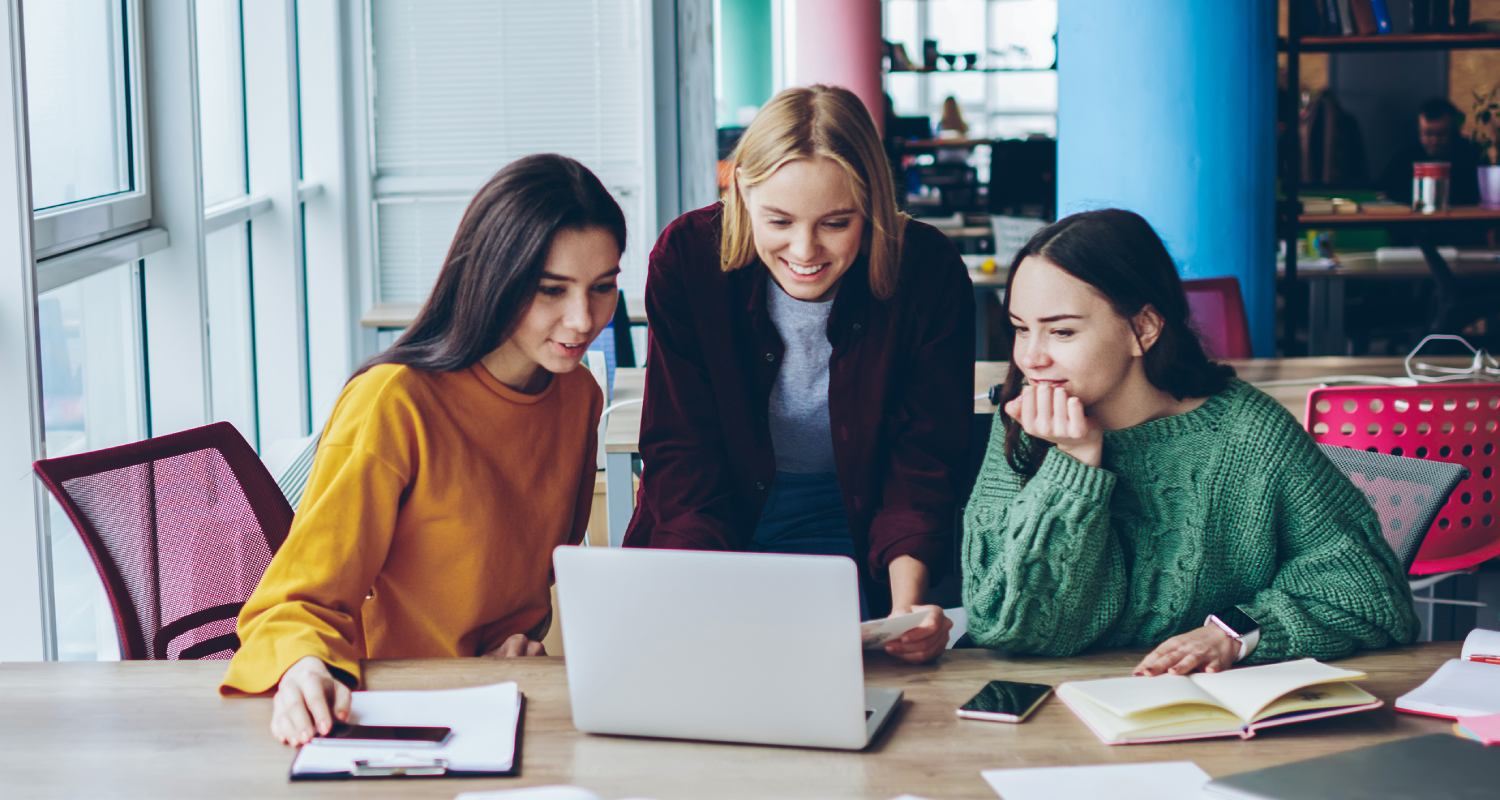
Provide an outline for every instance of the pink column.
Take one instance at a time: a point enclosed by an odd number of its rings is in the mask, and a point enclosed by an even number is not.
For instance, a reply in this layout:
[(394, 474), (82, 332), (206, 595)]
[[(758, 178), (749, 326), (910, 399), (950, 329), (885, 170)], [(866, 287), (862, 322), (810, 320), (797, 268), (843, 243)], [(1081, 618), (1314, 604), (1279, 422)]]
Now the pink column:
[(795, 14), (794, 70), (793, 81), (795, 85), (827, 84), (846, 87), (859, 96), (875, 121), (878, 130), (883, 130), (883, 92), (881, 74), (881, 12), (879, 0), (794, 0)]

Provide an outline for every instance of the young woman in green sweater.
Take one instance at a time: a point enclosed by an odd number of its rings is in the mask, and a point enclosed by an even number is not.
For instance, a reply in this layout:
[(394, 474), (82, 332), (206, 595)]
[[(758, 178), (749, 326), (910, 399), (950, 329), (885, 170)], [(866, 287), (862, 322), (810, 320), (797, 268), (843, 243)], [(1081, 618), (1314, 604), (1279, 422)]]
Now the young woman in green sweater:
[(1268, 396), (1233, 377), (1233, 368), (1209, 361), (1189, 323), (1187, 302), (1172, 258), (1146, 220), (1128, 210), (1100, 210), (1067, 217), (1035, 234), (1012, 261), (1005, 306), (1014, 334), (1013, 358), (987, 452), (964, 516), (963, 596), (975, 642), (1017, 653), (1064, 656), (1095, 648), (1154, 648), (1136, 667), (1137, 674), (1218, 671), (1244, 658), (1255, 663), (1302, 657), (1328, 659), (1414, 640), (1418, 627), (1403, 576), (1366, 499), (1322, 454), (1290, 414)]

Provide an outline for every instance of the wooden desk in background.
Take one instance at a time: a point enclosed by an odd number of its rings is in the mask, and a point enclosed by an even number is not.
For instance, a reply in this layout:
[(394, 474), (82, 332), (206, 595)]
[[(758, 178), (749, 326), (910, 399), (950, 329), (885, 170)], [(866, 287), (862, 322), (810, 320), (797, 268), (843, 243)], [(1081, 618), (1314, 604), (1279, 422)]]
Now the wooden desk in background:
[(991, 360), (1004, 353), (991, 352), (991, 305), (995, 304), (998, 311), (998, 301), (1006, 286), (1008, 276), (1007, 272), (1008, 264), (997, 265), (997, 272), (986, 273), (976, 267), (976, 258), (979, 263), (993, 256), (977, 256), (969, 255), (964, 257), (965, 261), (970, 264), (969, 274), (973, 287), (975, 306), (975, 348), (976, 359), (982, 361)]
[(413, 779), (291, 783), (286, 779), (293, 753), (269, 735), (269, 699), (220, 698), (215, 690), (225, 662), (0, 663), (5, 724), (0, 729), (0, 793), (15, 798), (272, 798), (452, 798), (456, 793), (551, 784), (578, 784), (606, 798), (890, 798), (907, 792), (930, 798), (996, 798), (979, 775), (983, 769), (1190, 760), (1215, 777), (1422, 734), (1448, 731), (1448, 721), (1395, 713), (1389, 705), (1459, 651), (1452, 641), (1360, 656), (1338, 663), (1370, 674), (1362, 686), (1388, 704), (1374, 711), (1270, 730), (1247, 741), (1234, 739), (1113, 747), (1104, 745), (1059, 701), (1050, 698), (1028, 723), (1017, 725), (958, 720), (953, 710), (992, 678), (1050, 683), (1127, 675), (1140, 653), (1106, 653), (1065, 660), (1008, 659), (984, 650), (951, 651), (934, 667), (908, 667), (879, 654), (867, 658), (866, 679), (869, 685), (904, 689), (904, 703), (870, 749), (861, 753), (588, 736), (573, 729), (563, 661), (559, 658), (371, 662), (367, 671), (368, 689), (450, 688), (515, 680), (527, 697), (521, 776), (509, 779)]
[[(1308, 347), (1312, 353), (1343, 352), (1349, 345), (1344, 313), (1347, 304), (1348, 288), (1351, 282), (1377, 282), (1406, 281), (1414, 285), (1433, 280), (1432, 268), (1421, 256), (1380, 261), (1371, 253), (1341, 254), (1337, 266), (1327, 267), (1299, 266), (1298, 280), (1308, 285), (1307, 301)], [(1493, 251), (1460, 251), (1454, 259), (1443, 262), (1454, 277), (1461, 279), (1500, 279), (1500, 255)]]
[[(1500, 210), (1473, 206), (1455, 206), (1443, 211), (1426, 214), (1399, 208), (1384, 208), (1377, 212), (1300, 214), (1295, 219), (1295, 230), (1316, 229), (1380, 228), (1402, 231), (1415, 238), (1421, 253), (1422, 270), (1410, 275), (1435, 282), (1440, 312), (1438, 317), (1427, 321), (1431, 330), (1450, 330), (1468, 324), (1471, 320), (1444, 319), (1441, 309), (1456, 300), (1466, 289), (1456, 284), (1459, 279), (1497, 273), (1494, 259), (1476, 258), (1477, 264), (1450, 263), (1439, 252), (1439, 245), (1450, 244), (1452, 230), (1480, 230), (1500, 224)], [(1297, 271), (1293, 279), (1313, 279), (1309, 289), (1309, 353), (1316, 354), (1347, 352), (1348, 344), (1343, 326), (1344, 278), (1397, 277), (1394, 265), (1378, 265), (1376, 270), (1351, 269), (1341, 274), (1318, 268)], [(1278, 268), (1284, 296), (1292, 289), (1284, 267)], [(1285, 247), (1293, 247), (1291, 239), (1283, 239)]]
[[(1263, 388), (1299, 420), (1303, 420), (1306, 395), (1319, 378), (1338, 375), (1392, 377), (1405, 375), (1404, 359), (1395, 357), (1316, 357), (1284, 359), (1256, 359), (1226, 362), (1235, 366), (1239, 377), (1254, 384), (1292, 380), (1309, 381), (1298, 385)], [(638, 402), (615, 409), (608, 420), (605, 435), (607, 512), (610, 543), (619, 545), (634, 508), (633, 461), (638, 454), (641, 408)], [(639, 399), (643, 396), (644, 368), (617, 369), (612, 403)], [(1003, 380), (1008, 366), (1006, 362), (983, 361), (975, 363), (974, 394), (979, 395)], [(991, 415), (995, 409), (985, 398), (974, 400), (974, 414)]]

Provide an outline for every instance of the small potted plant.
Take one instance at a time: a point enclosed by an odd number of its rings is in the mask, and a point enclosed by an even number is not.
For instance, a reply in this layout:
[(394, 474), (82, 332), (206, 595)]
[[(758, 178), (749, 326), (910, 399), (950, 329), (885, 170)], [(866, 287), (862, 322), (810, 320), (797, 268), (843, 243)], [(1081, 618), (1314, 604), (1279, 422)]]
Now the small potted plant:
[(1500, 208), (1500, 86), (1495, 86), (1485, 93), (1475, 91), (1472, 110), (1473, 128), (1473, 140), (1478, 147), (1484, 162), (1478, 168), (1478, 178), (1481, 205), (1486, 208)]

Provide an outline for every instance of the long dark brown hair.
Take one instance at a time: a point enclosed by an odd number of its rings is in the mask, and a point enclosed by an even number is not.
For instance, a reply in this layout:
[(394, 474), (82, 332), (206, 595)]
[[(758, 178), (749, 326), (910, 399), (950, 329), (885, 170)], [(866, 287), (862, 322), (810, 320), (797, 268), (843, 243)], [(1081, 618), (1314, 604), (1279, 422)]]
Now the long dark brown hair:
[[(1210, 360), (1190, 322), (1187, 300), (1174, 261), (1157, 233), (1141, 215), (1121, 209), (1105, 209), (1074, 214), (1041, 229), (1018, 251), (1010, 266), (1007, 286), (1013, 286), (1020, 263), (1029, 256), (1041, 257), (1100, 292), (1119, 316), (1131, 321), (1149, 305), (1162, 317), (1161, 333), (1142, 358), (1145, 376), (1152, 385), (1178, 399), (1210, 396), (1223, 390), (1234, 373), (1233, 367)], [(1001, 410), (1006, 458), (1016, 472), (1030, 476), (1038, 468), (1048, 442), (1021, 438), (1022, 426)], [(1020, 394), (1024, 376), (1013, 362), (1001, 390), (1000, 407)], [(1010, 292), (1006, 292), (1001, 315), (1013, 340), (1015, 333), (1009, 307)]]
[(622, 253), (626, 244), (625, 220), (621, 209), (596, 176), (579, 162), (554, 153), (526, 156), (505, 166), (480, 189), (463, 215), (431, 293), (414, 320), (391, 347), (366, 362), (354, 375), (380, 364), (400, 364), (431, 371), (455, 371), (468, 368), (509, 338), (537, 290), (553, 238), (560, 230), (598, 227), (610, 232)]

